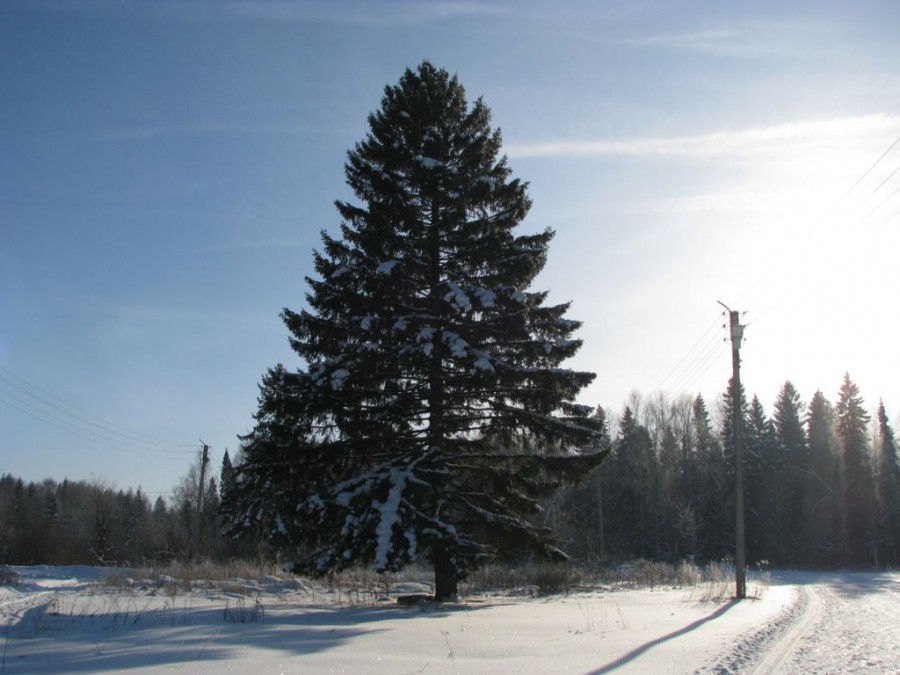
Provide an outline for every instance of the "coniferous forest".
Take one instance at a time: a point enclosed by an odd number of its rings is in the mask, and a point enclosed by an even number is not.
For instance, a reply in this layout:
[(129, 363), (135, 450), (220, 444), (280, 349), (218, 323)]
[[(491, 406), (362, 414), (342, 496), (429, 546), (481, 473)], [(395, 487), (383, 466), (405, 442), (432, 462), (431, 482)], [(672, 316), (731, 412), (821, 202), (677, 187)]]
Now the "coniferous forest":
[(567, 560), (598, 566), (636, 559), (701, 562), (726, 559), (734, 552), (735, 420), (741, 420), (747, 562), (790, 567), (879, 567), (900, 565), (900, 463), (893, 431), (882, 403), (873, 416), (848, 374), (832, 401), (819, 390), (806, 402), (789, 381), (782, 386), (769, 413), (760, 401), (726, 387), (718, 399), (632, 395), (619, 413), (575, 402), (595, 374), (567, 369), (564, 364), (582, 347), (567, 304), (547, 305), (548, 293), (530, 286), (547, 262), (554, 231), (518, 232), (531, 205), (526, 183), (515, 177), (501, 151), (501, 136), (482, 100), (470, 104), (457, 78), (425, 62), (385, 89), (380, 108), (369, 116), (369, 133), (348, 153), (344, 174), (357, 201), (338, 201), (339, 236), (323, 232), (303, 310), (281, 313), (300, 367), (272, 366), (261, 380), (256, 421), (233, 463), (227, 451), (217, 480), (192, 467), (168, 501), (93, 481), (28, 483), (6, 474), (0, 477), (0, 564), (70, 563), (131, 565), (170, 559), (269, 557), (308, 574), (327, 574), (361, 563), (388, 572), (416, 562), (434, 569), (436, 599), (451, 598), (467, 572), (491, 560)]
[[(819, 390), (805, 403), (790, 381), (784, 383), (769, 414), (756, 396), (740, 401), (743, 448), (747, 564), (810, 568), (897, 566), (900, 562), (900, 469), (896, 440), (882, 403), (872, 420), (857, 386), (847, 374), (833, 403)], [(613, 452), (586, 487), (564, 491), (548, 506), (547, 518), (565, 538), (569, 549), (578, 558), (617, 561), (638, 558), (673, 561), (688, 559), (700, 562), (728, 558), (734, 554), (734, 456), (732, 418), (733, 405), (730, 385), (718, 401), (707, 403), (701, 395), (670, 400), (632, 395), (614, 427), (606, 429)]]
[(248, 544), (240, 546), (221, 538), (219, 525), (220, 497), (227, 489), (230, 459), (226, 450), (219, 481), (214, 476), (205, 481), (204, 490), (199, 489), (199, 461), (190, 467), (174, 488), (168, 500), (158, 495), (153, 501), (140, 489), (121, 489), (100, 479), (88, 481), (52, 480), (26, 483), (12, 475), (0, 475), (0, 564), (41, 564), (136, 565), (148, 563), (165, 563), (173, 560), (216, 559), (260, 554)]
[[(783, 385), (769, 413), (755, 396), (743, 402), (747, 555), (748, 564), (821, 569), (900, 567), (900, 463), (896, 438), (882, 403), (871, 416), (861, 394), (848, 375), (833, 399), (818, 391), (806, 402), (789, 381)], [(612, 452), (579, 488), (564, 487), (541, 501), (543, 510), (534, 523), (553, 529), (563, 550), (578, 564), (612, 564), (635, 559), (703, 562), (729, 558), (734, 552), (731, 438), (729, 387), (717, 401), (687, 396), (672, 400), (633, 393), (614, 421), (610, 412), (599, 407), (592, 415)], [(199, 557), (221, 560), (234, 557), (277, 557), (262, 531), (242, 542), (221, 535), (221, 523), (233, 515), (221, 512), (222, 500), (231, 488), (232, 463), (226, 452), (220, 477), (208, 480), (199, 519), (197, 509), (197, 466), (192, 467), (175, 488), (173, 498), (151, 500), (139, 490), (119, 489), (99, 481), (25, 482), (11, 475), (0, 476), (0, 564), (137, 564)]]

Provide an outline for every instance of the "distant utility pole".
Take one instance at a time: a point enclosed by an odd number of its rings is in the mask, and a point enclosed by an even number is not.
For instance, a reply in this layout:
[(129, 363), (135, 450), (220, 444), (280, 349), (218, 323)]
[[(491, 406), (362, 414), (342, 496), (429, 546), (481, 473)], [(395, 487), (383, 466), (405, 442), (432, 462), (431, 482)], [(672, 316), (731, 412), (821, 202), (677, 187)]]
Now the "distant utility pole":
[(197, 516), (196, 539), (195, 545), (197, 554), (199, 554), (200, 550), (202, 535), (203, 511), (202, 513), (206, 470), (209, 460), (209, 446), (201, 440), (202, 446), (202, 454), (197, 499)]
[(746, 562), (745, 539), (743, 471), (742, 420), (740, 370), (740, 349), (744, 326), (739, 324), (739, 312), (730, 309), (724, 303), (718, 302), (728, 311), (730, 319), (730, 336), (732, 344), (732, 363), (733, 367), (732, 388), (732, 403), (735, 462), (735, 598), (746, 599)]

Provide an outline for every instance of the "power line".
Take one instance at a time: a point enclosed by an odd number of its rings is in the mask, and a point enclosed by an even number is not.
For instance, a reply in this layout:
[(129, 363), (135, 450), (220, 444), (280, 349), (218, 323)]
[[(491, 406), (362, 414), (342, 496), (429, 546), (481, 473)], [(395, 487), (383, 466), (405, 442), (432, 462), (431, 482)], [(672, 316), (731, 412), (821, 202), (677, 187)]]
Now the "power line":
[(866, 198), (867, 201), (869, 199), (880, 189), (895, 175), (900, 171), (900, 166), (899, 166), (891, 172), (888, 176), (879, 183)]
[(6, 392), (0, 387), (0, 401), (7, 406), (43, 423), (63, 431), (122, 451), (162, 458), (182, 459), (190, 452), (183, 448), (197, 448), (195, 445), (169, 443), (106, 421), (71, 404), (0, 366), (0, 386), (6, 385)]
[(900, 141), (900, 135), (882, 154), (860, 177), (844, 195), (845, 198), (851, 194), (856, 188), (869, 174), (891, 151)]
[(170, 447), (195, 448), (196, 444), (179, 443), (154, 437), (105, 420), (68, 402), (25, 379), (0, 365), (0, 382), (4, 382), (44, 405), (59, 410), (65, 414), (92, 426), (102, 429), (108, 433), (124, 437), (139, 443)]
[(105, 431), (102, 427), (93, 428), (80, 425), (75, 421), (62, 417), (40, 407), (12, 393), (0, 390), (0, 402), (46, 424), (87, 439), (102, 442), (107, 445), (118, 449), (135, 448), (141, 450), (141, 454), (149, 456), (184, 458), (185, 450), (169, 449), (157, 446), (150, 446), (120, 438), (115, 438)]
[(875, 229), (878, 230), (885, 226), (889, 222), (895, 218), (900, 212), (900, 207), (898, 207), (875, 226)]
[(70, 434), (116, 450), (131, 454), (152, 457), (160, 459), (184, 460), (184, 456), (174, 456), (162, 454), (158, 452), (131, 450), (121, 444), (114, 443), (97, 435), (82, 431), (61, 420), (62, 423), (56, 422), (61, 418), (33, 409), (29, 409), (11, 402), (4, 397), (10, 397), (20, 402), (22, 400), (0, 391), (0, 403), (1, 403), (45, 424)]
[(721, 319), (718, 315), (677, 363), (650, 393), (651, 397), (658, 393), (665, 400), (670, 401), (682, 394), (689, 393), (689, 389), (714, 365), (718, 362), (718, 355), (725, 347), (724, 342), (716, 333), (716, 329), (721, 329)]
[[(873, 209), (866, 215), (867, 220), (868, 219), (884, 206), (891, 198), (900, 192), (900, 186), (899, 186), (892, 192)], [(900, 167), (897, 168), (900, 170)]]
[(711, 342), (708, 342), (701, 355), (696, 358), (690, 368), (684, 371), (680, 377), (671, 385), (670, 390), (679, 393), (685, 393), (714, 365), (718, 362), (719, 353), (725, 349), (724, 342), (718, 338), (714, 338)]
[(663, 390), (666, 382), (678, 369), (684, 362), (694, 351), (697, 347), (717, 325), (718, 320), (714, 320), (707, 329), (688, 351), (659, 383), (651, 393)]

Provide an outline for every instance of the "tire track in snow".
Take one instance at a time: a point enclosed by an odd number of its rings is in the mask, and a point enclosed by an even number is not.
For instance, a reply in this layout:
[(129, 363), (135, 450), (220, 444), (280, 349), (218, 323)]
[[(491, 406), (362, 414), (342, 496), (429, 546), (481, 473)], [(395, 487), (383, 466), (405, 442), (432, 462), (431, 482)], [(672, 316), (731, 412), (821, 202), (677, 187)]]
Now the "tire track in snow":
[(791, 612), (793, 620), (786, 625), (783, 633), (780, 637), (776, 636), (776, 642), (748, 672), (754, 675), (767, 675), (783, 672), (783, 665), (788, 661), (802, 639), (809, 634), (814, 633), (815, 625), (821, 614), (821, 601), (815, 589), (809, 589), (800, 585), (797, 589), (799, 600), (796, 606), (796, 612)]
[(723, 675), (735, 673), (761, 675), (804, 673), (819, 675), (841, 675), (877, 673), (900, 675), (900, 646), (896, 632), (898, 589), (900, 585), (900, 576), (895, 572), (882, 573), (838, 573), (830, 574), (794, 573), (799, 578), (794, 586), (796, 601), (774, 621), (742, 640), (711, 667), (700, 669), (698, 673)]
[(731, 650), (712, 665), (696, 671), (697, 675), (728, 675), (736, 673), (752, 673), (761, 675), (777, 671), (777, 666), (793, 649), (815, 618), (814, 606), (809, 593), (802, 587), (795, 587), (792, 592), (792, 600), (789, 606), (772, 621), (738, 642)]
[(900, 674), (900, 644), (897, 639), (897, 572), (882, 573), (840, 573), (809, 586), (810, 590), (821, 603), (817, 612), (820, 616), (812, 628), (787, 657), (780, 672), (788, 673), (801, 672), (819, 675), (880, 674)]

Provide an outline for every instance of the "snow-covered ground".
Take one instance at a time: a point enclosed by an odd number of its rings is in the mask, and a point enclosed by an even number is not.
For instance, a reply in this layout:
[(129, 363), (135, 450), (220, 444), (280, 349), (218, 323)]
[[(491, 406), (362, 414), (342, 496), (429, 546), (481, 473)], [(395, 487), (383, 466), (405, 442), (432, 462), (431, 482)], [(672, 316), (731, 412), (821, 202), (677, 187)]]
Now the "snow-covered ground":
[[(0, 589), (0, 673), (95, 673), (99, 672), (274, 673), (691, 673), (900, 673), (900, 573), (778, 573), (766, 587), (752, 581), (749, 590), (759, 598), (740, 602), (709, 599), (718, 593), (706, 587), (630, 590), (599, 588), (563, 596), (544, 597), (473, 595), (453, 604), (400, 606), (389, 596), (329, 591), (292, 578), (193, 584), (190, 589), (163, 579), (136, 581), (91, 567), (19, 567), (20, 585)], [(414, 587), (398, 586), (393, 593), (416, 591)]]

